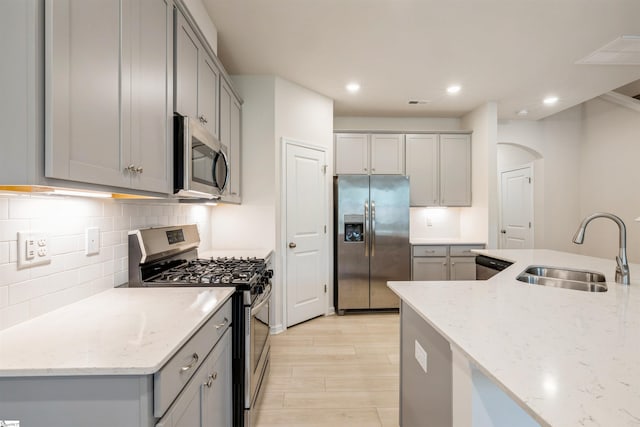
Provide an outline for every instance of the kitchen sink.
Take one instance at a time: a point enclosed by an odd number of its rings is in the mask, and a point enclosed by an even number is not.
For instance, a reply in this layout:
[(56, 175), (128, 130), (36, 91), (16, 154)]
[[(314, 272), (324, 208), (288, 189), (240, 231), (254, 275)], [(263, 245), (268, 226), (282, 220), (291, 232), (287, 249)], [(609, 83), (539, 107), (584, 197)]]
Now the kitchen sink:
[(607, 292), (606, 277), (601, 273), (583, 270), (576, 270), (553, 267), (541, 266), (529, 266), (526, 270), (521, 273), (515, 279), (525, 283), (537, 285), (555, 287), (592, 292)]

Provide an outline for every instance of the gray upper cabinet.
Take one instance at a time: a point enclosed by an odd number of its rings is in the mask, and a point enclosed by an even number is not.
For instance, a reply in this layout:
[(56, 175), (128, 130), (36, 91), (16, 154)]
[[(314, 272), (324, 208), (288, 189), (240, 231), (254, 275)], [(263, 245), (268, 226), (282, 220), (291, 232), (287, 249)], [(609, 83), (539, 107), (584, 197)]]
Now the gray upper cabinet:
[(406, 136), (406, 173), (410, 179), (410, 206), (438, 206), (439, 202), (439, 139), (437, 134), (410, 134)]
[(198, 119), (209, 132), (219, 139), (219, 100), (220, 70), (213, 59), (209, 55), (193, 29), (180, 11), (176, 10), (175, 43), (176, 47), (175, 52), (175, 111), (183, 115)]
[(165, 193), (169, 191), (170, 173), (169, 144), (171, 131), (172, 23), (172, 4), (166, 0), (123, 0), (122, 3), (106, 0), (78, 1), (57, 1), (47, 0), (45, 6), (45, 176), (54, 178)]
[(230, 172), (229, 181), (225, 192), (222, 197), (222, 200), (227, 202), (240, 203), (241, 199), (240, 187), (241, 153), (241, 102), (234, 93), (226, 79), (222, 78), (220, 86), (220, 140), (228, 149), (228, 159), (230, 166)]
[(440, 204), (443, 206), (471, 206), (471, 137), (467, 134), (442, 134), (440, 137)]
[(373, 134), (339, 133), (335, 135), (335, 175), (348, 174), (369, 174), (400, 175), (404, 174), (405, 164), (404, 134)]
[(172, 30), (173, 20), (172, 3), (168, 0), (128, 0), (127, 5), (131, 7), (131, 25), (123, 26), (132, 30), (127, 48), (131, 49), (131, 80), (130, 101), (131, 113), (126, 115), (126, 109), (123, 105), (124, 139), (131, 137), (128, 144), (131, 148), (131, 164), (141, 168), (141, 172), (131, 174), (132, 188), (158, 192), (168, 192), (171, 178), (171, 144), (172, 118), (173, 43)]
[(411, 190), (410, 199), (411, 206), (471, 206), (471, 136), (467, 134), (406, 134), (406, 172), (410, 179)]
[(122, 141), (120, 113), (120, 2), (102, 0), (94, 1), (48, 0), (46, 4), (45, 67), (45, 105), (46, 176), (56, 178), (125, 187), (130, 183), (130, 176), (123, 172), (123, 166), (130, 161), (126, 148), (121, 146)]

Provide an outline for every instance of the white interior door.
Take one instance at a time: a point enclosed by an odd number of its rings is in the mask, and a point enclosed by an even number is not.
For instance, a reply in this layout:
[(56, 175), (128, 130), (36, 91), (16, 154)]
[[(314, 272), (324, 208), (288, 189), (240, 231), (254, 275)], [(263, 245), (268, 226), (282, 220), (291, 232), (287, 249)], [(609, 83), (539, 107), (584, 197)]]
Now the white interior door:
[(531, 166), (501, 172), (501, 219), (502, 223), (501, 230), (501, 248), (506, 249), (533, 249), (533, 191), (532, 189), (533, 185), (531, 177)]
[(328, 202), (325, 173), (326, 169), (325, 152), (321, 150), (298, 145), (287, 142), (286, 147), (286, 276), (287, 327), (324, 314), (326, 303), (326, 244), (327, 236), (326, 231)]

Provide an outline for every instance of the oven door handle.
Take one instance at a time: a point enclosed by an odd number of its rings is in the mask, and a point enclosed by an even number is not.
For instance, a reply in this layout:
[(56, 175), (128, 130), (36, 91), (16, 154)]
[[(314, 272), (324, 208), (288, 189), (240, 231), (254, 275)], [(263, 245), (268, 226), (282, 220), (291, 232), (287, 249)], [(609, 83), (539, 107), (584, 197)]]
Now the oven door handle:
[(252, 317), (256, 315), (262, 308), (264, 305), (268, 303), (271, 296), (272, 290), (269, 290), (268, 294), (267, 295), (257, 306), (252, 308), (251, 311), (251, 315)]

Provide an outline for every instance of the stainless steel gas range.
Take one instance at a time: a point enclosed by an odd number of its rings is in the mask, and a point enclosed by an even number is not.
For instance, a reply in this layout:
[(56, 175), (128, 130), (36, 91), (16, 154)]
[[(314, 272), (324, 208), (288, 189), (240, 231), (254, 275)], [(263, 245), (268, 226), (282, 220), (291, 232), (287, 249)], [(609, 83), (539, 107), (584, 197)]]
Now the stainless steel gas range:
[(165, 287), (196, 286), (213, 287), (220, 286), (236, 288), (232, 301), (233, 403), (234, 427), (254, 426), (256, 417), (255, 412), (260, 401), (262, 382), (268, 373), (270, 364), (269, 306), (272, 289), (270, 259), (250, 258), (198, 258), (199, 235), (196, 224), (142, 229), (129, 232), (129, 287)]

